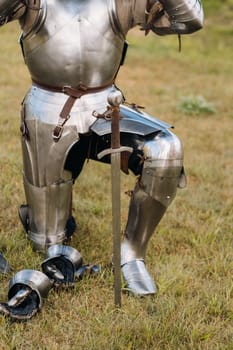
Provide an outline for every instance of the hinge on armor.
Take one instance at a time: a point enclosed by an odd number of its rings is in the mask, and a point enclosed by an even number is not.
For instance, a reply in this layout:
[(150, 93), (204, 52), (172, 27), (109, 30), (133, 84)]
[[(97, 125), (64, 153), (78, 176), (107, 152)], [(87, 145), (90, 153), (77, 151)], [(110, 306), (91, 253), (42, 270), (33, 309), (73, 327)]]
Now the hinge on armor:
[(25, 107), (24, 103), (22, 103), (21, 110), (21, 122), (20, 129), (22, 136), (23, 137), (27, 140), (30, 140), (30, 137), (26, 122), (25, 117)]

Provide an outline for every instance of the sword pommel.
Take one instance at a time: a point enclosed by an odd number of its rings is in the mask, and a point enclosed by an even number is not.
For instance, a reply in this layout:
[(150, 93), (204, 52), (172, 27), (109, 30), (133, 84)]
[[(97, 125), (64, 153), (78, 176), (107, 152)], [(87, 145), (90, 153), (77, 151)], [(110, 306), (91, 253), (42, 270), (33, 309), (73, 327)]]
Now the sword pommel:
[(108, 102), (110, 105), (115, 107), (119, 107), (120, 105), (123, 101), (123, 96), (120, 90), (115, 90), (117, 91), (113, 91), (109, 93), (108, 98)]

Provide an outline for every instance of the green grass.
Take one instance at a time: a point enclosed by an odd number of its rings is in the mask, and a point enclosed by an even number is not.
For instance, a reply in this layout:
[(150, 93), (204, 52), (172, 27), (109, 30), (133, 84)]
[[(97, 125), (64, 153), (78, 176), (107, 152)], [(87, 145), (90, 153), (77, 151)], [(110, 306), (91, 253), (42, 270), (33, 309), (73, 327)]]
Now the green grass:
[(205, 114), (212, 114), (216, 113), (216, 110), (213, 104), (210, 103), (203, 98), (204, 97), (199, 95), (197, 96), (190, 96), (184, 97), (178, 106), (178, 111), (184, 112), (186, 114), (198, 115)]
[[(125, 350), (231, 350), (233, 346), (233, 284), (232, 280), (233, 266), (232, 240), (233, 236), (233, 191), (232, 187), (233, 145), (232, 137), (233, 117), (232, 106), (233, 84), (232, 21), (226, 6), (232, 6), (232, 1), (215, 1), (203, 1), (207, 11), (206, 27), (201, 31), (182, 39), (182, 53), (178, 52), (177, 37), (159, 37), (151, 35), (145, 38), (140, 31), (134, 30), (129, 36), (129, 50), (127, 58), (118, 78), (118, 85), (124, 90), (127, 100), (146, 106), (146, 111), (175, 125), (175, 131), (183, 141), (185, 153), (185, 164), (188, 180), (188, 188), (179, 191), (175, 200), (157, 229), (149, 246), (147, 260), (148, 268), (158, 284), (159, 292), (155, 297), (143, 299), (123, 295), (122, 309), (116, 311), (113, 300), (113, 277), (110, 263), (112, 248), (111, 223), (110, 171), (108, 166), (89, 161), (74, 188), (74, 214), (79, 224), (79, 229), (71, 244), (80, 251), (85, 261), (101, 264), (102, 270), (98, 276), (87, 278), (76, 284), (74, 289), (69, 291), (51, 292), (45, 301), (41, 312), (28, 322), (22, 323), (13, 322), (0, 315), (0, 349), (42, 349)], [(39, 269), (44, 256), (33, 252), (18, 220), (17, 208), (24, 200), (21, 172), (22, 168), (19, 126), (19, 105), (31, 82), (17, 44), (18, 31), (16, 23), (1, 28), (0, 37), (1, 56), (0, 93), (0, 236), (0, 247), (16, 271), (26, 268)], [(178, 109), (182, 99), (191, 96), (201, 96), (217, 110), (215, 114), (207, 114), (200, 110), (194, 116)], [(124, 193), (133, 188), (135, 181), (133, 176), (122, 175), (122, 229), (126, 221), (129, 197)], [(7, 301), (8, 283), (10, 276), (0, 276), (0, 301)]]

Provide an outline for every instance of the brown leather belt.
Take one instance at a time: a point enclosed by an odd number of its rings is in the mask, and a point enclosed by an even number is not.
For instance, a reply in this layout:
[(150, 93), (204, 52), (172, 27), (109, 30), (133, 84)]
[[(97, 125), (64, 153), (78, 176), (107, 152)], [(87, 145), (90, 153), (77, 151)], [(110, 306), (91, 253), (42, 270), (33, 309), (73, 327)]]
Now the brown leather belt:
[(63, 128), (66, 122), (70, 117), (70, 113), (73, 106), (76, 100), (87, 94), (99, 92), (111, 86), (114, 82), (112, 82), (108, 84), (96, 87), (88, 87), (82, 84), (81, 84), (77, 87), (66, 86), (62, 87), (58, 87), (52, 86), (33, 80), (32, 79), (33, 84), (43, 89), (54, 92), (60, 92), (65, 94), (69, 96), (64, 105), (60, 113), (60, 117), (58, 123), (54, 129), (53, 132), (53, 138), (55, 142), (58, 142), (62, 134)]

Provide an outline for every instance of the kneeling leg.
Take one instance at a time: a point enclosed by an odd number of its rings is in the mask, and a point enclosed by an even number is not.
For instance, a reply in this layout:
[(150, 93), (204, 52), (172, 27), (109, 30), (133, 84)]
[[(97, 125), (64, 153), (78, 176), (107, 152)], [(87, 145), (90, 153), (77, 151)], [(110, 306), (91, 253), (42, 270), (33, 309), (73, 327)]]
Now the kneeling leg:
[(67, 238), (67, 223), (73, 227), (71, 231), (75, 229), (75, 224), (72, 220), (70, 209), (72, 197), (72, 189), (73, 181), (71, 172), (64, 169), (65, 161), (70, 148), (73, 143), (77, 142), (77, 133), (73, 132), (72, 128), (67, 127), (58, 143), (55, 143), (52, 138), (53, 125), (44, 123), (35, 119), (27, 120), (27, 127), (30, 138), (22, 138), (23, 161), (24, 169), (24, 187), (27, 204), (20, 207), (19, 212), (21, 220), (28, 235), (35, 249), (43, 251), (53, 244), (61, 243)]
[(177, 136), (167, 130), (159, 133), (152, 138), (146, 140), (142, 148), (144, 160), (144, 164), (140, 178), (136, 185), (131, 198), (127, 223), (121, 249), (121, 256), (122, 272), (127, 285), (126, 289), (135, 294), (140, 295), (154, 294), (156, 291), (156, 287), (145, 266), (144, 260), (148, 243), (157, 225), (158, 225), (166, 210), (176, 195), (177, 187), (181, 186), (183, 163), (183, 153), (181, 143)]

